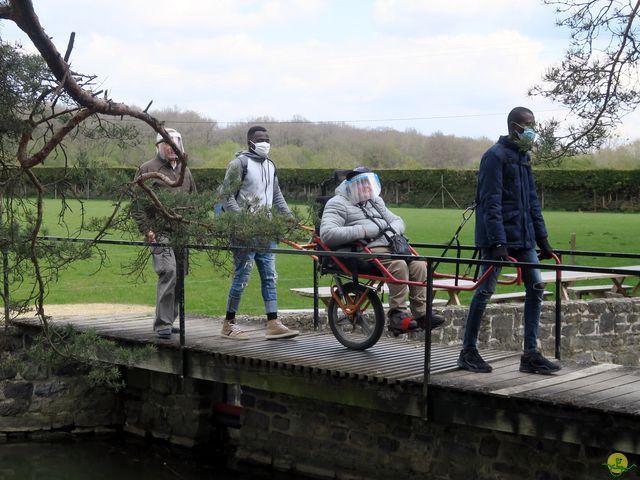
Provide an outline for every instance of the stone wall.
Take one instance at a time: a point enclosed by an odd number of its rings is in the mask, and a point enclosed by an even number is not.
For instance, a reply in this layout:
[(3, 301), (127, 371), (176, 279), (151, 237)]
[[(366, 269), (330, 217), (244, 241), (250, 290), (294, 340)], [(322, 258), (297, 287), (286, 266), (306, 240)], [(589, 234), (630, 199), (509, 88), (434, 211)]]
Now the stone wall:
[(213, 436), (220, 433), (213, 422), (212, 405), (224, 398), (225, 385), (190, 379), (182, 379), (178, 376), (138, 369), (125, 370), (126, 388), (118, 392), (109, 388), (91, 386), (87, 379), (87, 370), (77, 363), (63, 362), (59, 365), (45, 368), (20, 355), (20, 363), (6, 362), (8, 352), (18, 353), (22, 347), (24, 332), (12, 327), (0, 348), (0, 441), (15, 438), (46, 440), (70, 435), (111, 434), (123, 431), (142, 437), (150, 437), (187, 447), (209, 442)]
[(123, 405), (117, 393), (110, 389), (92, 387), (87, 380), (86, 372), (79, 364), (69, 363), (44, 368), (21, 358), (19, 364), (7, 362), (5, 353), (21, 348), (22, 342), (21, 333), (11, 327), (8, 337), (2, 337), (3, 344), (0, 352), (0, 439), (8, 439), (18, 437), (37, 438), (99, 433), (103, 434), (116, 432), (124, 421)]
[[(571, 359), (581, 362), (606, 362), (632, 366), (640, 366), (640, 297), (624, 297), (622, 298), (606, 298), (581, 301), (572, 300), (562, 302), (561, 354), (563, 359)], [(479, 348), (491, 348), (518, 351), (522, 349), (523, 339), (523, 316), (524, 308), (522, 303), (488, 304), (479, 337)], [(467, 306), (436, 307), (434, 310), (444, 315), (446, 320), (444, 326), (432, 332), (432, 342), (446, 345), (461, 344), (468, 310)], [(540, 318), (539, 343), (541, 350), (548, 355), (553, 355), (555, 351), (555, 302), (544, 302)], [(284, 320), (287, 325), (307, 330), (312, 329), (312, 319), (310, 313), (288, 315)], [(409, 341), (416, 340), (424, 340), (424, 334), (410, 334), (399, 337)], [(329, 330), (326, 314), (320, 316), (320, 329)]]
[[(515, 479), (608, 478), (605, 464), (610, 451), (454, 425), (443, 425), (416, 418), (348, 407), (252, 389), (244, 387), (241, 401), (243, 409), (240, 430), (233, 435), (237, 461), (270, 466), (278, 470), (316, 477), (358, 480), (367, 478), (492, 479)], [(123, 430), (142, 437), (151, 437), (190, 447), (198, 445), (219, 445), (224, 428), (216, 424), (215, 403), (229, 401), (224, 385), (138, 369), (127, 370), (127, 389), (119, 393), (89, 386), (83, 370), (77, 365), (43, 369), (24, 363), (20, 368), (8, 366), (0, 368), (0, 440), (19, 435), (37, 438), (46, 434), (76, 434)], [(638, 365), (638, 340), (640, 333), (640, 299), (636, 297), (563, 302), (563, 357)], [(515, 303), (488, 306), (480, 337), (481, 346), (517, 350), (521, 348), (523, 306)], [(467, 307), (448, 307), (442, 310), (446, 319), (445, 327), (434, 332), (434, 342), (446, 344), (460, 343)], [(545, 302), (541, 318), (540, 340), (544, 352), (553, 353), (554, 303)], [(309, 314), (285, 318), (288, 325), (310, 328)], [(407, 341), (419, 339), (417, 334)]]
[[(607, 298), (584, 301), (562, 301), (561, 346), (562, 358), (575, 360), (581, 362), (607, 362), (632, 366), (640, 365), (640, 297), (630, 298)], [(518, 351), (522, 349), (523, 339), (523, 304), (494, 304), (487, 307), (479, 337), (479, 348), (488, 347)], [(468, 307), (452, 307), (442, 310), (447, 321), (444, 329), (434, 331), (433, 342), (451, 344), (461, 343), (464, 330), (464, 324), (468, 311)], [(541, 350), (547, 354), (553, 355), (555, 348), (555, 302), (544, 302), (540, 318), (539, 343)]]
[[(348, 407), (245, 388), (242, 395), (243, 417), (236, 456), (237, 462), (270, 466), (274, 469), (318, 478), (348, 480), (427, 479), (521, 480), (526, 479), (544, 480), (563, 479), (601, 480), (610, 476), (605, 464), (612, 451), (456, 425), (443, 425), (416, 418)], [(627, 455), (628, 459), (638, 463), (634, 455)]]
[(139, 436), (147, 436), (167, 441), (173, 444), (189, 447), (207, 443), (218, 433), (212, 419), (212, 407), (214, 403), (223, 401), (225, 385), (221, 384), (186, 378), (182, 379), (175, 375), (131, 368), (127, 373), (127, 387), (124, 392), (124, 408), (126, 419), (123, 430)]

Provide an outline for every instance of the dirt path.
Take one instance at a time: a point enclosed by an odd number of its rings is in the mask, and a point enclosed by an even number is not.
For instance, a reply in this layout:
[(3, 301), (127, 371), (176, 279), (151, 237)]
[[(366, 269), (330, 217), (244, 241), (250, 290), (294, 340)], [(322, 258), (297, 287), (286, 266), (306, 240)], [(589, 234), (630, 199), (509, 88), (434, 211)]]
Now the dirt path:
[[(50, 305), (45, 305), (45, 314), (54, 316), (57, 315), (67, 315), (82, 312), (90, 312), (93, 314), (131, 313), (154, 313), (154, 307), (146, 305), (113, 304), (107, 303), (92, 303), (90, 304), (72, 304)], [(33, 316), (34, 311), (24, 314), (24, 316)]]

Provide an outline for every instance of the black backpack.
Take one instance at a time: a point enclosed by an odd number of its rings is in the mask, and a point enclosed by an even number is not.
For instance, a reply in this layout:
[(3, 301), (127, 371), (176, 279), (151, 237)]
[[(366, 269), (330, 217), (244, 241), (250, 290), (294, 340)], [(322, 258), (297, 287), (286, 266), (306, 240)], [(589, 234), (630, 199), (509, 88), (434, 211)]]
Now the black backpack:
[(346, 177), (346, 175), (352, 170), (335, 170), (332, 177), (320, 183), (321, 195), (315, 198), (315, 202), (318, 203), (318, 208), (314, 227), (317, 235), (320, 235), (320, 226), (323, 212), (327, 202), (335, 195), (326, 193), (330, 185), (333, 191)]

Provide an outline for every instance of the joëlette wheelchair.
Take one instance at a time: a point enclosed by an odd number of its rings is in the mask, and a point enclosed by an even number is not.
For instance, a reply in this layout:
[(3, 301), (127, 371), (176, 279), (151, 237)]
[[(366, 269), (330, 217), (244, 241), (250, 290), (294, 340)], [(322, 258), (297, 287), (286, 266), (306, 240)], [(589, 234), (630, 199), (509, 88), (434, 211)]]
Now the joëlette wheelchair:
[[(304, 228), (313, 232), (309, 243), (302, 245), (286, 242), (295, 248), (323, 252), (335, 252), (335, 255), (316, 255), (319, 275), (332, 275), (332, 283), (330, 287), (331, 297), (327, 306), (328, 322), (331, 330), (338, 341), (349, 349), (364, 350), (376, 344), (382, 335), (386, 322), (386, 317), (381, 297), (384, 293), (384, 284), (400, 284), (420, 286), (426, 288), (426, 283), (399, 279), (393, 276), (378, 258), (365, 259), (342, 255), (340, 250), (333, 250), (321, 241), (319, 230), (319, 214), (315, 229), (308, 227)], [(434, 273), (433, 288), (462, 291), (475, 290), (493, 271), (494, 267), (489, 267), (483, 275), (477, 277), (478, 269), (474, 276), (460, 275), (456, 268), (456, 274)], [(354, 251), (372, 253), (366, 246), (360, 245), (344, 246), (341, 252)], [(317, 198), (321, 211), (331, 195), (325, 195), (327, 182), (321, 184), (323, 195)], [(498, 279), (499, 284), (513, 284), (521, 282), (521, 272), (518, 268), (516, 276), (507, 280)], [(337, 185), (349, 171), (337, 170), (334, 175), (333, 183)], [(436, 279), (454, 279), (454, 282), (439, 283)], [(390, 329), (395, 336), (406, 332)], [(416, 250), (411, 246), (412, 255), (417, 256)], [(459, 284), (458, 280), (466, 280)]]

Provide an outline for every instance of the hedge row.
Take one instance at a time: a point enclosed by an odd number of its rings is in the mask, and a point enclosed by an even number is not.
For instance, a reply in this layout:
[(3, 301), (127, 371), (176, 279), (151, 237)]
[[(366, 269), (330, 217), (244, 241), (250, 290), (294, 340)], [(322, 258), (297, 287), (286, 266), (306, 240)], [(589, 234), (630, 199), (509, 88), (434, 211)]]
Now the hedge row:
[[(640, 170), (545, 170), (536, 171), (537, 186), (544, 208), (566, 210), (640, 210)], [(389, 203), (426, 207), (458, 208), (468, 206), (475, 197), (476, 170), (425, 169), (421, 170), (382, 170), (378, 172), (383, 184), (383, 195)], [(84, 169), (38, 168), (37, 175), (52, 196), (62, 188), (69, 188), (86, 197), (108, 197), (113, 190), (114, 178), (132, 179), (136, 169), (126, 168), (115, 168), (107, 170)], [(310, 201), (321, 193), (321, 186), (324, 181), (328, 191), (332, 191), (335, 185), (331, 181), (334, 169), (278, 169), (278, 178), (286, 198), (293, 200)], [(193, 174), (200, 191), (213, 190), (219, 185), (224, 175), (224, 169), (194, 169)]]

